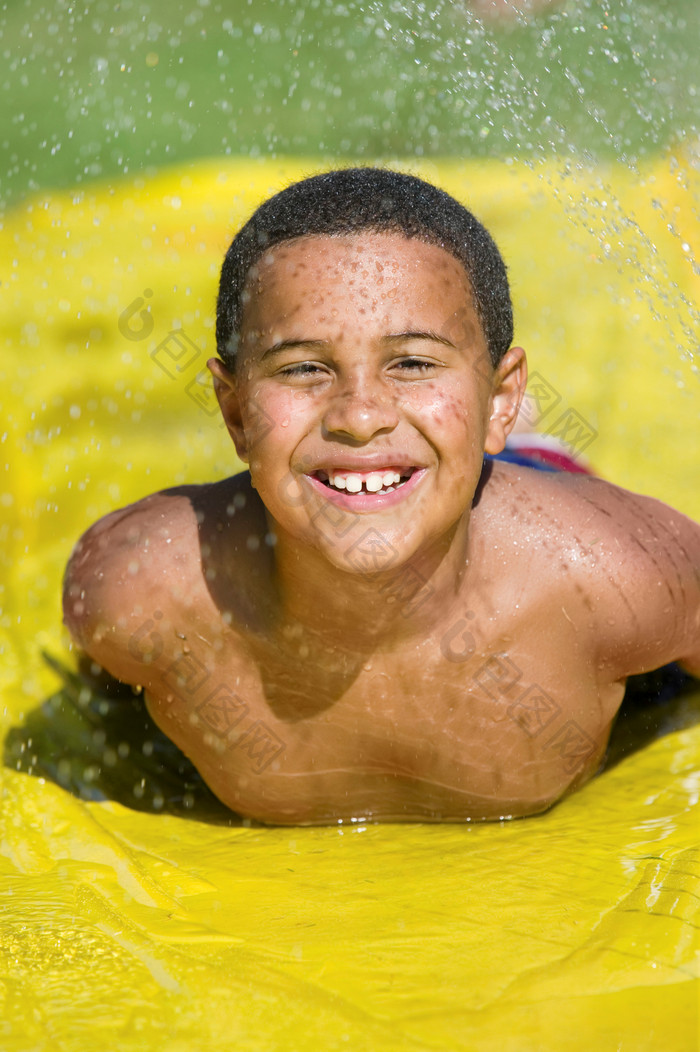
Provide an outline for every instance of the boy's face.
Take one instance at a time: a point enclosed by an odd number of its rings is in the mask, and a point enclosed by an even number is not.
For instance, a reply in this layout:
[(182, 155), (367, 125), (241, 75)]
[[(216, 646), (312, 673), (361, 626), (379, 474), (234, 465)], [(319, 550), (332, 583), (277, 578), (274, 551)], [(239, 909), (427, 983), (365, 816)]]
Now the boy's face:
[(441, 248), (395, 234), (364, 233), (352, 236), (304, 238), (275, 247), (259, 263), (249, 277), (235, 376), (214, 359), (211, 364), (222, 409), (240, 456), (249, 463), (252, 481), (281, 534), (322, 551), (332, 563), (346, 570), (368, 567), (358, 556), (359, 548), (390, 551), (394, 566), (445, 536), (470, 507), (482, 468), (483, 452), (499, 452), (516, 416), (525, 380), (524, 353), (512, 349), (498, 370), (493, 370), (467, 276), (458, 261)]

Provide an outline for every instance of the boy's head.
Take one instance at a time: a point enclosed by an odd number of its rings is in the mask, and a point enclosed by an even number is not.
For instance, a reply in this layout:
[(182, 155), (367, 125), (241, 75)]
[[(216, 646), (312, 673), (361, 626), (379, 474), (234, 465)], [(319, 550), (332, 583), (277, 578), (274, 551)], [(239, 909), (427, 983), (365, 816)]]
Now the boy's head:
[[(469, 512), (482, 473), (484, 453), (499, 453), (516, 418), (527, 375), (523, 351), (511, 346), (512, 318), (504, 263), (486, 230), (452, 198), (422, 181), (394, 172), (363, 169), (334, 172), (298, 183), (265, 203), (234, 240), (223, 266), (217, 325), (220, 358), (208, 361), (224, 421), (271, 524), (277, 560), (322, 553), (321, 566), (356, 572), (352, 554), (370, 525), (398, 560), (441, 551)], [(324, 524), (328, 515), (336, 525), (329, 535)]]
[(373, 168), (352, 168), (328, 172), (297, 182), (263, 203), (233, 239), (222, 267), (217, 307), (216, 337), (218, 354), (229, 370), (234, 368), (243, 312), (243, 291), (251, 268), (274, 246), (308, 236), (333, 236), (372, 232), (395, 233), (439, 246), (454, 256), (463, 265), (473, 293), (474, 304), (484, 332), (492, 364), (496, 366), (513, 342), (513, 316), (505, 264), (489, 232), (467, 209), (445, 192), (416, 177), (390, 170)]

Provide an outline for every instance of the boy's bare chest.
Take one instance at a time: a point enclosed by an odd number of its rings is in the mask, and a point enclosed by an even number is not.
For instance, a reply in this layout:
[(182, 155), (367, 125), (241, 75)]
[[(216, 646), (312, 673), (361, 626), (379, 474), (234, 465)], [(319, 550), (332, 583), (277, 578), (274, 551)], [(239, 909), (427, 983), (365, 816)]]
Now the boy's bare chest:
[(536, 666), (515, 648), (477, 645), (466, 618), (436, 639), (434, 646), (366, 657), (329, 651), (318, 652), (303, 642), (282, 647), (241, 644), (230, 648), (215, 661), (189, 651), (174, 658), (149, 705), (157, 722), (191, 757), (216, 794), (239, 813), (271, 822), (321, 822), (359, 816), (406, 820), (487, 818), (542, 810), (560, 796), (572, 782), (582, 780), (598, 767), (605, 745), (607, 719), (591, 686), (562, 671), (562, 658), (542, 645)]

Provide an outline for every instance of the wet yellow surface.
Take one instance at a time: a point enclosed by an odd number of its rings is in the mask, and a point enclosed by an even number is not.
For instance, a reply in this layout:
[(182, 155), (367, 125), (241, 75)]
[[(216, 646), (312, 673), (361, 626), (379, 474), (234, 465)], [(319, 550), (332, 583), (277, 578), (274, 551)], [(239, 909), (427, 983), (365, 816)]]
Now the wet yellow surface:
[[(174, 814), (164, 790), (98, 724), (100, 701), (71, 694), (41, 651), (70, 667), (72, 659), (60, 625), (60, 577), (74, 540), (95, 517), (165, 485), (220, 477), (238, 468), (199, 373), (214, 350), (213, 311), (218, 267), (233, 230), (261, 198), (317, 165), (208, 163), (145, 180), (32, 199), (6, 217), (0, 239), (4, 270), (0, 311), (2, 366), (0, 677), (6, 743), (0, 821), (0, 1048), (4, 1050), (91, 1050), (103, 1043), (125, 1050), (323, 1049), (412, 1050), (679, 1050), (698, 1048), (700, 884), (700, 695), (690, 695), (654, 714), (656, 733), (578, 793), (539, 818), (484, 826), (350, 826), (320, 829), (263, 828), (229, 820), (194, 791)], [(604, 476), (699, 516), (697, 378), (686, 355), (696, 339), (699, 173), (665, 158), (645, 170), (565, 171), (565, 166), (427, 165), (419, 171), (457, 195), (491, 227), (507, 258), (515, 297), (517, 338), (529, 351), (541, 429), (562, 430)], [(91, 767), (95, 759), (115, 776), (108, 784)]]

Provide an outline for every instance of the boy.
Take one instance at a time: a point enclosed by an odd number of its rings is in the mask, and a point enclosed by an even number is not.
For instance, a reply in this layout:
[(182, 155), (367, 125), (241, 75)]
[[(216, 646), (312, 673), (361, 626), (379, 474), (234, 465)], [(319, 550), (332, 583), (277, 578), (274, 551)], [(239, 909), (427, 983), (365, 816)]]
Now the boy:
[(125, 683), (144, 687), (151, 716), (193, 761), (211, 788), (233, 811), (272, 824), (319, 824), (351, 819), (449, 821), (493, 819), (539, 813), (596, 774), (628, 676), (677, 660), (700, 673), (700, 529), (680, 513), (581, 473), (548, 473), (496, 460), (514, 427), (526, 384), (525, 352), (512, 345), (512, 313), (505, 266), (489, 234), (466, 209), (441, 191), (411, 176), (377, 169), (348, 169), (303, 180), (265, 203), (234, 239), (223, 264), (217, 310), (217, 353), (209, 363), (225, 424), (249, 472), (212, 484), (166, 490), (106, 517), (86, 532), (71, 558), (65, 582), (65, 620), (76, 642), (97, 662)]

